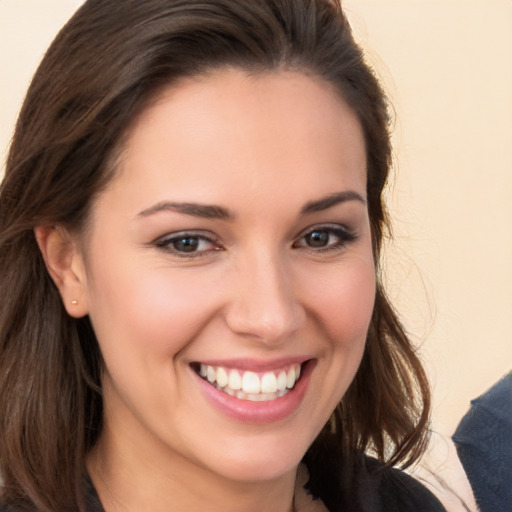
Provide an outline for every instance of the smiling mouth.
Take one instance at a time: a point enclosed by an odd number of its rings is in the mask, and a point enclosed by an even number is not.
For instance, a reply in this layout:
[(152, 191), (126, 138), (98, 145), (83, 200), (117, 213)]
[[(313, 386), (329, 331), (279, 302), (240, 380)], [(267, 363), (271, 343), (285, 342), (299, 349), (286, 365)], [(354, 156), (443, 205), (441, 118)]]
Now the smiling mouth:
[(241, 400), (254, 401), (270, 401), (284, 396), (291, 391), (299, 380), (302, 372), (302, 364), (293, 364), (277, 370), (260, 373), (219, 366), (215, 366), (199, 363), (194, 363), (190, 366), (199, 376), (220, 391)]

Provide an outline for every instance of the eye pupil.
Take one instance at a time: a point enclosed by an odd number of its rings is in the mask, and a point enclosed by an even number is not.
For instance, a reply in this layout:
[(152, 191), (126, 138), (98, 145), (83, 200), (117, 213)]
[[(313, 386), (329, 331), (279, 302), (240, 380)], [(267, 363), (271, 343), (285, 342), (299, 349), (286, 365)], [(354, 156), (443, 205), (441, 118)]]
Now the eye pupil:
[(195, 237), (184, 237), (180, 239), (173, 242), (173, 246), (177, 251), (184, 252), (193, 252), (197, 250), (199, 245), (199, 240)]
[(329, 234), (325, 231), (314, 231), (306, 235), (306, 241), (310, 247), (324, 247), (328, 245), (329, 239)]

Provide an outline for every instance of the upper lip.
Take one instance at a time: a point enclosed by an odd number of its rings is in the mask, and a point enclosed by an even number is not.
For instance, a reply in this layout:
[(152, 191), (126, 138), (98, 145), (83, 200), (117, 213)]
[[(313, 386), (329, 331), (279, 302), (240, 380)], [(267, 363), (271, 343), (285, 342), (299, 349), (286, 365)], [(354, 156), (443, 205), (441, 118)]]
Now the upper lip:
[(213, 366), (236, 369), (245, 371), (262, 372), (277, 370), (284, 368), (284, 367), (296, 364), (301, 364), (313, 358), (307, 356), (295, 356), (291, 357), (286, 357), (270, 360), (244, 358), (205, 360), (195, 361), (191, 364), (203, 364), (209, 366)]

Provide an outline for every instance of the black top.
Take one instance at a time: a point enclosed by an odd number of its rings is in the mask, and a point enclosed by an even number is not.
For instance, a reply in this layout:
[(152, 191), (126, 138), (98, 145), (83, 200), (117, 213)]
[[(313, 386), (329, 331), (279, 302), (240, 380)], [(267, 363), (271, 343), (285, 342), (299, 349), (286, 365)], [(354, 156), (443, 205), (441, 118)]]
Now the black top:
[(418, 481), (404, 472), (394, 468), (390, 468), (380, 473), (379, 476), (374, 478), (372, 487), (374, 490), (369, 491), (360, 512), (446, 512), (444, 507), (434, 495), (424, 486)]
[(357, 470), (357, 489), (344, 504), (339, 506), (335, 503), (327, 507), (330, 512), (446, 512), (445, 508), (431, 492), (417, 480), (401, 470), (394, 468), (387, 468), (372, 457), (364, 457), (362, 467)]

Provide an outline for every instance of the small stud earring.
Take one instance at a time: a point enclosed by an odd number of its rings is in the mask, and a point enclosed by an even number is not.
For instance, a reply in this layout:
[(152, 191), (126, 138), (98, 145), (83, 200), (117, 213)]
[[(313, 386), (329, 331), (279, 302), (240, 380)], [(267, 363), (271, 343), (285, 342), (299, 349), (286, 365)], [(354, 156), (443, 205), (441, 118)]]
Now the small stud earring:
[(77, 305), (78, 304), (78, 300), (72, 300), (71, 303), (73, 305)]

